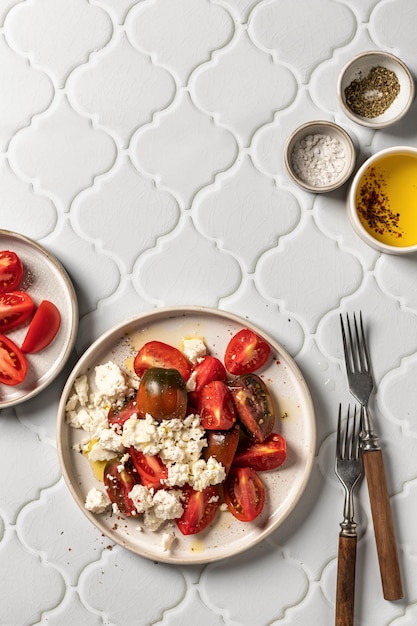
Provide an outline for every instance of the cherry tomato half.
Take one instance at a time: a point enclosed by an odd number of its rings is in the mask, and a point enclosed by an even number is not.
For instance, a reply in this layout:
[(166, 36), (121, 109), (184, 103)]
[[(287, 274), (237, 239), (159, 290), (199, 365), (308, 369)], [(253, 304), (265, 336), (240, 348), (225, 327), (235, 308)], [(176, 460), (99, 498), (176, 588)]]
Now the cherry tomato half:
[(205, 385), (198, 395), (198, 411), (200, 415), (200, 422), (203, 428), (210, 430), (227, 430), (231, 428), (236, 421), (236, 413), (232, 397), (228, 388), (222, 381), (215, 380)]
[(24, 323), (31, 315), (34, 308), (34, 304), (30, 296), (26, 292), (18, 291), (8, 292), (0, 293), (0, 332), (5, 332)]
[(157, 455), (154, 456), (146, 455), (132, 446), (129, 449), (129, 453), (134, 467), (140, 476), (141, 484), (150, 489), (158, 489), (164, 486), (162, 481), (168, 477), (168, 470), (164, 464)]
[(243, 468), (232, 466), (226, 478), (224, 485), (224, 499), (229, 510), (238, 520), (246, 522), (254, 520), (262, 511), (265, 501), (265, 490), (263, 482), (254, 469), (247, 467)]
[(184, 511), (181, 517), (175, 520), (178, 527), (183, 535), (189, 535), (198, 533), (204, 529), (211, 523), (215, 516), (219, 503), (219, 495), (216, 486), (209, 486), (201, 491), (197, 491), (187, 485), (182, 488), (182, 502)]
[(277, 433), (272, 433), (262, 442), (252, 441), (246, 447), (239, 450), (236, 454), (233, 460), (233, 465), (241, 467), (250, 467), (258, 471), (263, 471), (275, 469), (282, 465), (286, 458), (286, 442), (284, 438)]
[(129, 517), (136, 514), (136, 509), (133, 502), (128, 494), (130, 493), (134, 485), (140, 483), (139, 475), (131, 466), (127, 465), (119, 472), (120, 461), (116, 459), (109, 460), (104, 469), (104, 474), (103, 479), (107, 494), (112, 503), (116, 504), (120, 513)]
[(143, 345), (137, 354), (134, 360), (134, 370), (138, 377), (142, 377), (145, 371), (151, 367), (155, 367), (171, 369), (176, 369), (184, 380), (187, 381), (191, 372), (191, 367), (186, 358), (181, 351), (174, 347), (162, 342), (156, 341), (152, 341)]
[(216, 380), (225, 381), (227, 377), (226, 369), (221, 361), (212, 355), (207, 355), (193, 367), (192, 373), (195, 383), (195, 387), (193, 391), (190, 391), (188, 395), (189, 403), (192, 407), (198, 407), (198, 395), (202, 388), (210, 382)]
[(266, 362), (270, 354), (270, 347), (267, 342), (260, 337), (253, 331), (249, 329), (242, 329), (233, 336), (226, 347), (224, 359), (226, 369), (232, 374), (237, 375), (254, 372), (263, 366)]
[(207, 384), (215, 380), (225, 381), (227, 376), (225, 367), (221, 361), (212, 355), (207, 355), (198, 363), (194, 366), (193, 370), (195, 373), (195, 380), (196, 386), (195, 391), (198, 392)]
[(176, 369), (168, 369), (156, 367), (152, 367), (144, 373), (140, 382), (136, 399), (137, 411), (138, 417), (144, 417), (148, 414), (158, 421), (174, 418), (183, 419), (185, 416), (187, 408), (187, 393), (184, 381)]
[(231, 392), (238, 416), (241, 422), (250, 436), (256, 440), (262, 442), (270, 435), (273, 429), (275, 421), (275, 415), (273, 403), (269, 390), (261, 378), (255, 374), (247, 374), (233, 379), (228, 385)]
[(12, 386), (22, 383), (26, 376), (28, 367), (26, 359), (24, 355), (15, 343), (10, 339), (4, 335), (0, 335), (0, 382), (10, 386)]
[(213, 457), (223, 465), (227, 474), (233, 462), (239, 441), (240, 433), (240, 426), (237, 422), (230, 430), (207, 430), (206, 434), (207, 446), (203, 450), (203, 458), (207, 461), (209, 457)]
[(43, 300), (37, 309), (31, 321), (22, 345), (22, 351), (25, 353), (36, 353), (46, 348), (53, 340), (57, 334), (61, 324), (61, 315), (56, 305), (48, 300)]
[(108, 415), (108, 421), (110, 426), (114, 425), (122, 426), (132, 416), (137, 414), (136, 398), (133, 398), (121, 405), (115, 404), (110, 407)]
[(0, 292), (16, 290), (19, 285), (23, 274), (23, 266), (18, 256), (14, 251), (4, 250), (0, 252)]

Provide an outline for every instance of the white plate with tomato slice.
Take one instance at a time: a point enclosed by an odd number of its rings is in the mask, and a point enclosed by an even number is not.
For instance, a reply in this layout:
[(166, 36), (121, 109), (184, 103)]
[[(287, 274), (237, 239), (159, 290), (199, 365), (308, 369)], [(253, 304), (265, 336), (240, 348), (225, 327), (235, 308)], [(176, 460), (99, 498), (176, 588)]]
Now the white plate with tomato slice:
[(63, 368), (69, 357), (74, 346), (78, 325), (78, 306), (73, 286), (64, 268), (54, 256), (37, 243), (20, 234), (0, 229), (0, 409), (13, 406), (32, 398), (50, 384)]
[[(89, 520), (110, 540), (136, 553), (153, 560), (172, 563), (204, 563), (222, 559), (246, 550), (264, 538), (281, 524), (293, 510), (305, 488), (313, 465), (316, 433), (314, 410), (310, 394), (303, 377), (295, 362), (280, 344), (244, 319), (220, 310), (195, 307), (184, 307), (158, 310), (129, 320), (111, 329), (90, 346), (75, 366), (63, 390), (57, 419), (58, 453), (64, 477), (71, 494)], [(261, 513), (251, 522), (241, 522), (224, 506), (219, 506), (214, 518), (202, 531), (195, 534), (183, 535), (174, 521), (166, 521), (157, 532), (152, 532), (141, 523), (141, 516), (130, 517), (110, 509), (100, 513), (91, 513), (85, 506), (86, 496), (92, 489), (105, 490), (103, 483), (95, 477), (92, 466), (80, 449), (88, 438), (86, 431), (69, 425), (66, 420), (66, 406), (74, 391), (74, 382), (82, 375), (91, 376), (96, 366), (112, 361), (130, 375), (134, 372), (135, 356), (150, 342), (162, 342), (182, 351), (184, 338), (202, 338), (210, 354), (224, 363), (225, 352), (231, 338), (244, 329), (248, 329), (269, 345), (270, 351), (266, 362), (256, 373), (268, 387), (274, 408), (273, 430), (284, 438), (286, 443), (286, 460), (277, 469), (258, 472), (265, 489), (265, 503)], [(163, 536), (167, 531), (176, 536), (169, 549), (163, 546)], [(235, 376), (228, 373), (228, 380)]]

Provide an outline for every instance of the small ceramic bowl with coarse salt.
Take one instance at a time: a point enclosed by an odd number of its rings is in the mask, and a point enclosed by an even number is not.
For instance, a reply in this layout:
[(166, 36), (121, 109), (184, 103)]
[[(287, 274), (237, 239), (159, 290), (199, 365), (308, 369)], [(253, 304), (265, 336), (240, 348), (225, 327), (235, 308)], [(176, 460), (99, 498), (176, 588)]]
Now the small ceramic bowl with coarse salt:
[(356, 56), (344, 66), (338, 78), (337, 91), (340, 105), (346, 116), (357, 123), (367, 127), (378, 129), (386, 127), (399, 121), (408, 111), (413, 101), (415, 89), (413, 78), (409, 70), (401, 60), (390, 53), (376, 50), (362, 53)]
[(290, 136), (287, 142), (284, 153), (284, 159), (287, 170), (292, 180), (305, 190), (315, 193), (321, 193), (333, 191), (344, 184), (350, 177), (354, 169), (356, 157), (353, 143), (348, 133), (335, 123), (328, 121), (310, 121), (297, 128)]

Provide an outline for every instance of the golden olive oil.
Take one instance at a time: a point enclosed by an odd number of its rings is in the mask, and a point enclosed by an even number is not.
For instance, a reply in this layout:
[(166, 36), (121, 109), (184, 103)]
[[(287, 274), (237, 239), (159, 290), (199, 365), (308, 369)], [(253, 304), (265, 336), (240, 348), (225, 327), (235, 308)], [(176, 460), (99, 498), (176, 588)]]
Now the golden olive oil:
[(356, 204), (359, 218), (366, 231), (378, 241), (391, 246), (402, 247), (417, 245), (417, 156), (405, 153), (385, 156), (368, 167), (359, 181), (356, 197)]
[[(104, 470), (106, 465), (108, 461), (107, 460), (103, 461), (93, 461), (89, 460), (94, 476), (98, 481), (103, 482), (104, 474)], [(88, 457), (89, 452), (90, 452), (93, 446), (99, 440), (90, 440), (86, 447), (83, 451), (84, 456)]]

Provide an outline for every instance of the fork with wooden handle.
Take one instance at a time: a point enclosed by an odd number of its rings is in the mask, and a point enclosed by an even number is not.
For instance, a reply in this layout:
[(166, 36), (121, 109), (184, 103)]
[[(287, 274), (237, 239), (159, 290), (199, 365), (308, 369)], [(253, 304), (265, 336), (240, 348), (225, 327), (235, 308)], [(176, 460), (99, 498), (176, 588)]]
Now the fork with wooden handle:
[(346, 317), (346, 331), (342, 315), (340, 317), (345, 359), (349, 389), (352, 395), (359, 401), (363, 408), (362, 441), (363, 461), (369, 494), (384, 598), (388, 600), (400, 600), (403, 596), (403, 591), (391, 509), (382, 452), (376, 436), (368, 407), (368, 403), (374, 384), (370, 366), (370, 362), (363, 325), (361, 312), (358, 320), (353, 316), (353, 330), (347, 314)]
[(343, 486), (345, 491), (345, 496), (343, 518), (339, 535), (336, 600), (335, 626), (353, 626), (354, 620), (354, 604), (357, 536), (356, 529), (356, 524), (354, 520), (353, 489), (358, 482), (362, 472), (359, 441), (360, 421), (356, 419), (356, 406), (354, 412), (353, 425), (351, 425), (350, 408), (348, 410), (345, 430), (343, 434), (341, 415), (341, 405), (339, 407), (335, 462), (335, 472)]

